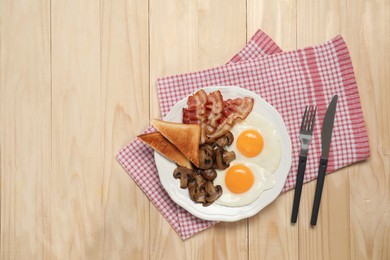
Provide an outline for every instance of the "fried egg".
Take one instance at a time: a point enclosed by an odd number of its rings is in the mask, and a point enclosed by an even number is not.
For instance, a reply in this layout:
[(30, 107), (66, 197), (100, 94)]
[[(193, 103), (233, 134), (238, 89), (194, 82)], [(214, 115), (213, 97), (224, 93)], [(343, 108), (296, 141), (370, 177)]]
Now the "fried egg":
[(266, 190), (274, 187), (275, 181), (272, 175), (263, 168), (256, 164), (238, 161), (234, 161), (227, 170), (219, 171), (217, 177), (214, 181), (214, 185), (221, 185), (223, 191), (221, 197), (214, 202), (217, 204), (234, 207), (247, 205), (254, 201)]
[(277, 129), (271, 121), (265, 117), (257, 113), (252, 111), (245, 120), (235, 124), (231, 131), (233, 133), (234, 139), (233, 143), (226, 149), (235, 152), (237, 161), (241, 161), (256, 164), (263, 168), (268, 172), (272, 174), (278, 169), (281, 158), (281, 140)]
[(249, 204), (257, 199), (266, 190), (275, 186), (275, 181), (273, 174), (279, 166), (281, 158), (281, 141), (278, 131), (272, 122), (264, 116), (252, 111), (245, 120), (235, 124), (231, 131), (234, 137), (234, 142), (226, 149), (229, 151), (234, 151), (236, 155), (236, 159), (231, 163), (230, 167), (222, 171), (217, 171), (217, 177), (214, 181), (214, 185), (221, 185), (223, 191), (222, 196), (214, 202), (221, 205), (236, 207)]

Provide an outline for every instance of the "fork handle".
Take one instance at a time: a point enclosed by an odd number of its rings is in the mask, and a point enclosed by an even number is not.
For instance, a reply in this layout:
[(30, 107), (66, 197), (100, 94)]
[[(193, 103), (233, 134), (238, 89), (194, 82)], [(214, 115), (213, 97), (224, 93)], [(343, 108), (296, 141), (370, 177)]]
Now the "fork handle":
[(302, 154), (299, 158), (298, 171), (297, 175), (296, 184), (294, 195), (293, 205), (292, 212), (291, 221), (292, 223), (296, 223), (299, 209), (300, 200), (303, 182), (304, 178), (304, 174), (306, 166), (307, 156), (302, 156)]

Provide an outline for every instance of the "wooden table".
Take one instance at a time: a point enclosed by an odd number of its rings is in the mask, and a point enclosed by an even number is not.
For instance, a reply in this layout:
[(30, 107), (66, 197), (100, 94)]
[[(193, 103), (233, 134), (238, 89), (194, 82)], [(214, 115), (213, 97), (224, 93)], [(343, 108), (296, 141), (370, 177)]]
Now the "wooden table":
[[(107, 0), (96, 1), (56, 0), (15, 1), (1, 0), (1, 259), (377, 259), (390, 259), (390, 2), (386, 0), (369, 1), (361, 0), (284, 0), (266, 1), (244, 0), (215, 1)], [(243, 46), (258, 28), (264, 29), (285, 51), (325, 42), (337, 34), (342, 34), (348, 44), (357, 78), (372, 154), (369, 160), (340, 170), (326, 178), (318, 225), (315, 229), (309, 226), (315, 182), (304, 185), (298, 225), (290, 225), (293, 192), (286, 193), (256, 216), (234, 223), (222, 223), (183, 242), (114, 158), (118, 150), (146, 128), (151, 118), (160, 116), (154, 83), (158, 77), (208, 68), (225, 63)]]

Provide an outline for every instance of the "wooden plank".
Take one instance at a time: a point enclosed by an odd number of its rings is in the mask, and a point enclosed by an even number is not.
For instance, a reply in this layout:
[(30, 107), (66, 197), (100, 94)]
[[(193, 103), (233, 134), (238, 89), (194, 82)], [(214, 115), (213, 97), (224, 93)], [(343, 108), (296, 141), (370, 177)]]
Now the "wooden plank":
[[(293, 192), (290, 191), (278, 197), (272, 204), (268, 206), (255, 216), (249, 219), (249, 253), (250, 259), (298, 259), (298, 227), (290, 224), (290, 220), (293, 197)], [(263, 30), (267, 34), (285, 51), (296, 49), (296, 1), (261, 1), (249, 0), (247, 7), (248, 16), (247, 19), (248, 32), (247, 36), (248, 40), (259, 29)]]
[[(149, 18), (150, 74), (150, 118), (160, 118), (159, 104), (155, 87), (155, 83), (158, 77), (165, 75), (184, 73), (197, 65), (198, 49), (198, 39), (195, 34), (198, 30), (197, 3), (194, 1), (157, 1), (149, 0)], [(151, 204), (150, 211), (150, 236), (151, 238), (149, 250), (151, 259), (185, 259), (186, 255), (186, 250), (181, 239), (175, 232), (167, 221), (155, 207)]]
[(389, 87), (390, 75), (390, 2), (385, 0), (379, 1), (361, 1), (347, 1), (347, 25), (346, 40), (351, 54), (360, 94), (366, 125), (368, 130), (371, 153), (371, 157), (368, 161), (349, 168), (350, 194), (350, 225), (351, 259), (390, 259), (390, 142), (389, 134), (390, 130), (390, 91)]
[[(316, 180), (304, 185), (299, 214), (299, 255), (301, 259), (350, 259), (349, 230), (349, 182), (347, 170), (343, 169), (327, 177), (324, 186), (321, 202), (321, 206), (316, 228), (311, 228), (310, 223), (311, 215), (316, 184)], [(318, 1), (298, 0), (297, 27), (297, 47), (300, 48), (320, 44), (347, 30), (346, 25), (345, 16), (346, 8), (345, 1)], [(320, 135), (322, 121), (316, 127), (317, 131), (314, 134)]]
[(155, 81), (159, 77), (183, 73), (210, 68), (210, 67), (224, 64), (238, 52), (244, 46), (246, 37), (245, 10), (245, 1), (208, 1), (184, 1), (170, 0), (165, 2), (150, 0), (150, 39), (151, 65), (150, 78), (151, 86), (152, 108), (151, 115), (155, 117), (160, 115), (155, 87)]
[[(245, 1), (174, 1), (160, 1), (150, 0), (150, 66), (151, 98), (151, 117), (159, 117), (158, 102), (155, 87), (155, 80), (161, 76), (188, 72), (226, 63), (238, 50), (244, 46), (246, 38)], [(150, 226), (151, 234), (150, 255), (151, 259), (200, 259), (212, 257), (222, 259), (247, 259), (247, 226), (245, 221), (235, 223), (219, 224), (215, 227), (201, 233), (183, 243), (160, 213), (152, 206), (150, 212)]]
[(281, 1), (283, 0), (271, 1), (262, 1), (248, 0), (247, 7), (247, 25), (248, 29), (247, 36), (249, 40), (257, 30), (260, 29), (270, 36), (284, 51), (288, 51), (296, 49), (296, 39), (297, 7), (296, 0), (289, 0)]
[(104, 222), (104, 216), (107, 212), (104, 204), (105, 200), (104, 183), (105, 177), (103, 169), (104, 147), (103, 143), (104, 123), (102, 116), (101, 102), (104, 97), (101, 90), (100, 73), (100, 3), (96, 1), (51, 1), (52, 30), (52, 113), (53, 117), (52, 126), (53, 143), (52, 154), (53, 172), (49, 179), (51, 200), (50, 209), (50, 224), (51, 251), (57, 258), (71, 259), (80, 258), (101, 259), (103, 255), (105, 229)]
[(1, 127), (0, 140), (1, 169), (0, 173), (1, 181), (0, 185), (1, 209), (0, 259), (42, 259), (49, 256), (45, 250), (48, 246), (50, 237), (47, 232), (49, 228), (48, 213), (45, 209), (50, 202), (48, 177), (51, 170), (51, 86), (50, 63), (50, 1), (1, 1), (1, 49), (0, 110)]
[(140, 0), (102, 0), (101, 16), (101, 108), (104, 132), (103, 136), (104, 158), (104, 170), (102, 182), (101, 205), (105, 210), (104, 219), (104, 247), (103, 259), (149, 259), (149, 200), (113, 157), (116, 153), (149, 125), (149, 77), (148, 2)]

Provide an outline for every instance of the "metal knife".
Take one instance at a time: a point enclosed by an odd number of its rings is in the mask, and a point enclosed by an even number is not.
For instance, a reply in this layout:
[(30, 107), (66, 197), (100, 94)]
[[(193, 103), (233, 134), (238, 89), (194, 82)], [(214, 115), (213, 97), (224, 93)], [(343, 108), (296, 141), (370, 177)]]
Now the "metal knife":
[(328, 161), (328, 157), (330, 148), (332, 133), (334, 122), (338, 97), (336, 94), (332, 99), (327, 109), (323, 122), (321, 136), (321, 146), (322, 150), (321, 155), (319, 167), (316, 187), (312, 213), (311, 218), (311, 225), (316, 225), (321, 198), (326, 172)]

